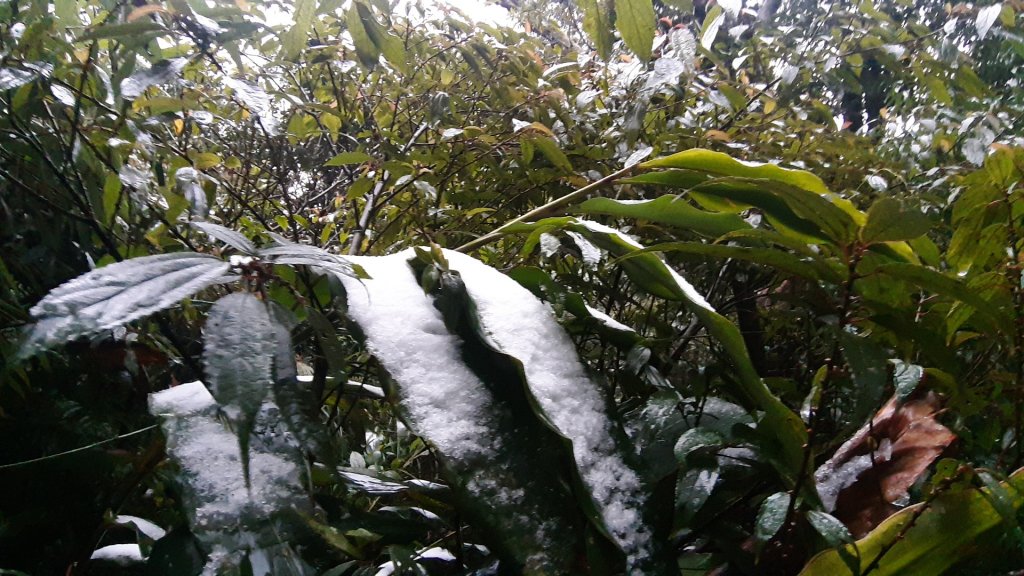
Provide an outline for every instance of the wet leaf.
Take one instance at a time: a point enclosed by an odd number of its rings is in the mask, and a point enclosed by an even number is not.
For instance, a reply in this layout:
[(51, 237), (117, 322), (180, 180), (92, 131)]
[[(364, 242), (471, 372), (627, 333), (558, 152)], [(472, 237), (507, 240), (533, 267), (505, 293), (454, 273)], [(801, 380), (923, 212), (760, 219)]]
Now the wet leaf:
[(214, 239), (219, 240), (241, 252), (248, 255), (255, 255), (257, 251), (256, 247), (252, 243), (246, 236), (241, 233), (213, 223), (208, 222), (194, 221), (191, 226), (204, 232)]

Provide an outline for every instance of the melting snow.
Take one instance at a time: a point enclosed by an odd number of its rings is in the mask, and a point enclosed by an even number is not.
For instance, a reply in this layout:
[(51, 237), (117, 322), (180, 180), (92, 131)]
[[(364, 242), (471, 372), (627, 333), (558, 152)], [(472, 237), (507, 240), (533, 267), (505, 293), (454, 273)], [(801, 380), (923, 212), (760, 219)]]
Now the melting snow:
[(512, 279), (471, 257), (447, 250), (445, 255), (453, 269), (458, 270), (477, 307), (482, 327), (502, 351), (520, 360), (523, 364), (529, 386), (545, 413), (559, 431), (572, 441), (575, 458), (583, 480), (591, 490), (607, 528), (626, 553), (632, 567), (651, 556), (651, 534), (640, 518), (643, 492), (638, 475), (624, 463), (612, 435), (612, 425), (606, 413), (604, 399), (578, 360), (575, 346), (546, 305)]

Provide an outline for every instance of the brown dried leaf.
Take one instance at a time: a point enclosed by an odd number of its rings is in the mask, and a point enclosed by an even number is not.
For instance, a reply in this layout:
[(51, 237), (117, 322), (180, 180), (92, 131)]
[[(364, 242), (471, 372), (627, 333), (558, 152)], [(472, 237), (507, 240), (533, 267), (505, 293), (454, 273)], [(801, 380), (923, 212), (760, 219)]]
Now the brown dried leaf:
[(856, 539), (861, 537), (900, 508), (894, 503), (907, 496), (907, 491), (956, 437), (950, 430), (935, 420), (941, 404), (940, 398), (932, 392), (914, 393), (902, 404), (895, 396), (880, 409), (873, 418), (836, 451), (832, 458), (815, 472), (818, 489), (827, 510), (844, 522)]

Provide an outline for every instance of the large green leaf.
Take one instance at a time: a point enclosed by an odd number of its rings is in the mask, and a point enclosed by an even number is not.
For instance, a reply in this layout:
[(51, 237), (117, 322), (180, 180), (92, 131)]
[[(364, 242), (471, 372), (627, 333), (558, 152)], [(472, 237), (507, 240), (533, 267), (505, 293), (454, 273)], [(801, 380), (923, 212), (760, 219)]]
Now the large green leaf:
[(890, 276), (917, 286), (922, 289), (945, 297), (960, 301), (974, 308), (977, 312), (976, 320), (985, 329), (1000, 331), (1008, 335), (1013, 333), (1013, 326), (1010, 316), (972, 290), (963, 282), (932, 269), (917, 265), (902, 263), (892, 263), (876, 267), (872, 272)]
[(30, 310), (37, 323), (30, 328), (20, 354), (26, 357), (58, 343), (110, 329), (169, 307), (204, 288), (217, 284), (232, 281), (237, 277), (229, 275), (231, 264), (210, 255), (186, 252), (137, 258), (99, 268), (57, 287)]
[(294, 7), (294, 24), (283, 33), (281, 42), (282, 54), (286, 59), (295, 59), (301, 52), (306, 45), (308, 35), (312, 28), (313, 21), (316, 14), (317, 0), (296, 0)]
[(368, 68), (373, 68), (378, 65), (381, 51), (370, 35), (363, 20), (358, 1), (354, 1), (347, 11), (345, 20), (355, 48), (357, 57), (362, 64)]
[(645, 62), (649, 60), (654, 36), (656, 15), (651, 0), (615, 0), (615, 25), (627, 47)]
[[(981, 540), (998, 538), (1003, 529), (1003, 517), (993, 505), (991, 489), (963, 489), (939, 495), (930, 503), (921, 503), (904, 509), (890, 517), (863, 538), (838, 550), (834, 549), (823, 552), (812, 559), (801, 572), (801, 576), (837, 576), (860, 574), (882, 554), (874, 569), (869, 573), (875, 576), (895, 576), (909, 574), (921, 576), (940, 575), (948, 572), (950, 568), (969, 559)], [(1013, 510), (1019, 510), (1024, 501), (1024, 470), (1018, 470), (1002, 485), (1009, 497), (1009, 503)], [(854, 572), (847, 562), (851, 558), (859, 572)]]
[(804, 170), (788, 169), (772, 164), (741, 161), (723, 153), (704, 149), (692, 149), (643, 162), (640, 167), (645, 170), (666, 168), (691, 170), (724, 176), (755, 179), (772, 180), (824, 195), (829, 193), (827, 186), (818, 176)]
[(614, 40), (611, 6), (609, 0), (577, 0), (576, 4), (583, 14), (582, 28), (594, 44), (596, 50), (602, 59), (607, 59), (610, 55)]
[(243, 471), (246, 484), (250, 484), (249, 467), (249, 438), (256, 416), (274, 384), (273, 372), (274, 360), (278, 347), (278, 331), (265, 303), (249, 292), (236, 292), (218, 300), (210, 309), (204, 333), (203, 361), (207, 384), (212, 394), (235, 424), (240, 448)]
[(905, 210), (898, 201), (891, 198), (881, 198), (872, 205), (867, 214), (867, 221), (860, 233), (862, 241), (867, 243), (909, 240), (916, 238), (926, 233), (930, 228), (931, 224), (926, 215), (919, 210)]
[(402, 40), (389, 32), (386, 28), (377, 21), (369, 6), (356, 0), (354, 5), (360, 17), (364, 29), (369, 39), (392, 66), (403, 72), (409, 72), (409, 67), (405, 48)]
[(691, 230), (700, 234), (716, 237), (738, 230), (750, 228), (748, 224), (736, 214), (707, 212), (694, 207), (681, 197), (674, 195), (665, 195), (653, 200), (637, 201), (623, 201), (600, 197), (591, 198), (579, 205), (578, 210), (586, 214), (605, 214), (620, 217), (638, 218), (687, 230)]

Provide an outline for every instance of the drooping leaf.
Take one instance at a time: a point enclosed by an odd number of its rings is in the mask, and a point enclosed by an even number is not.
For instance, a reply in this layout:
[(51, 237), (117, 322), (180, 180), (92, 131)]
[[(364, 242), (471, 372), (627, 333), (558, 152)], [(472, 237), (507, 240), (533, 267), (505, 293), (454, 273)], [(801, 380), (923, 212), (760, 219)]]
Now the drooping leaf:
[(951, 431), (934, 419), (941, 405), (935, 393), (917, 391), (904, 402), (894, 397), (837, 450), (835, 454), (814, 473), (824, 508), (846, 524), (855, 537), (861, 537), (898, 509), (893, 503), (906, 496), (907, 491), (956, 437)]
[(579, 211), (586, 214), (605, 214), (620, 217), (638, 218), (675, 227), (684, 230), (691, 230), (700, 234), (716, 237), (738, 230), (751, 227), (742, 218), (735, 214), (707, 212), (694, 207), (681, 197), (673, 195), (664, 195), (654, 200), (638, 201), (624, 201), (601, 197), (592, 198), (579, 205)]
[(560, 170), (567, 173), (571, 173), (573, 169), (572, 165), (565, 153), (560, 149), (557, 142), (553, 139), (542, 136), (532, 136), (526, 138), (536, 149), (540, 151), (549, 162)]
[(379, 63), (380, 51), (379, 47), (375, 44), (367, 31), (360, 12), (358, 8), (359, 1), (354, 1), (346, 13), (346, 23), (354, 44), (357, 57), (364, 66), (372, 69)]
[(958, 300), (974, 308), (977, 313), (977, 319), (982, 327), (1007, 334), (1013, 334), (1013, 329), (1008, 315), (1000, 311), (1000, 309), (971, 290), (961, 281), (926, 267), (910, 264), (900, 263), (882, 264), (875, 268), (874, 272), (887, 275), (912, 284), (941, 296)]
[(26, 357), (53, 345), (72, 339), (110, 329), (169, 307), (183, 299), (209, 286), (235, 280), (229, 273), (230, 267), (228, 263), (209, 255), (193, 253), (174, 253), (133, 259), (96, 269), (56, 288), (30, 310), (37, 323), (29, 329), (27, 339), (21, 350), (22, 357)]
[(396, 69), (407, 73), (409, 69), (405, 48), (402, 40), (393, 34), (377, 21), (369, 6), (356, 0), (354, 4), (360, 16), (364, 28), (370, 40), (389, 63)]
[(583, 14), (583, 29), (593, 43), (598, 55), (603, 59), (607, 59), (611, 52), (614, 41), (611, 5), (607, 0), (577, 0), (576, 4)]
[(242, 467), (246, 485), (250, 484), (249, 465), (249, 440), (255, 418), (274, 383), (273, 372), (274, 360), (277, 349), (277, 331), (265, 303), (248, 292), (237, 292), (220, 299), (211, 307), (204, 332), (203, 363), (208, 385), (213, 396), (235, 423), (241, 454)]
[[(906, 574), (936, 575), (946, 573), (952, 567), (969, 560), (978, 565), (981, 558), (971, 559), (972, 552), (979, 549), (978, 543), (986, 539), (997, 539), (1003, 530), (1002, 517), (990, 500), (990, 491), (974, 489), (948, 491), (929, 503), (922, 503), (906, 508), (891, 516), (869, 533), (855, 542), (845, 546), (843, 553), (836, 549), (828, 550), (814, 557), (800, 572), (800, 576), (844, 576), (864, 573), (869, 565), (876, 565), (870, 573), (874, 576), (896, 576)], [(1018, 470), (1002, 485), (1009, 495), (1012, 508), (1017, 511), (1024, 502), (1024, 470)], [(844, 556), (857, 559), (856, 572), (848, 566)]]
[(853, 407), (850, 413), (850, 419), (857, 424), (865, 420), (881, 403), (887, 381), (888, 355), (882, 348), (867, 338), (844, 331), (838, 335), (843, 354), (850, 369), (854, 386), (853, 397)]
[[(812, 256), (802, 258), (788, 252), (771, 248), (761, 248), (720, 244), (706, 244), (695, 242), (671, 242), (650, 246), (633, 254), (647, 252), (678, 252), (690, 254), (706, 255), (711, 257), (736, 259), (765, 265), (787, 273), (810, 279), (821, 280), (837, 283), (842, 279), (839, 272), (826, 262)], [(626, 254), (623, 259), (631, 258), (632, 254)]]
[(191, 226), (204, 232), (213, 238), (219, 240), (241, 252), (248, 255), (255, 255), (257, 250), (250, 240), (241, 233), (213, 223), (198, 221), (192, 221)]
[(127, 78), (121, 81), (120, 88), (121, 96), (127, 100), (133, 100), (139, 97), (151, 86), (165, 84), (178, 78), (188, 62), (188, 58), (175, 58), (167, 60), (161, 60), (149, 68), (137, 71)]
[(794, 479), (802, 460), (802, 447), (806, 438), (806, 431), (802, 420), (779, 400), (767, 387), (756, 372), (742, 337), (737, 326), (716, 311), (693, 286), (657, 256), (651, 253), (633, 254), (642, 251), (644, 247), (619, 231), (593, 222), (569, 220), (565, 222), (589, 237), (595, 244), (617, 256), (632, 256), (621, 260), (621, 265), (626, 273), (639, 287), (655, 296), (682, 302), (700, 320), (729, 356), (737, 372), (737, 386), (734, 392), (747, 410), (760, 410), (765, 413), (758, 428), (763, 432), (761, 439), (765, 452), (771, 455), (775, 466), (788, 478)]
[(650, 59), (652, 44), (654, 36), (656, 18), (653, 5), (651, 0), (615, 0), (615, 25), (627, 47), (644, 62)]

